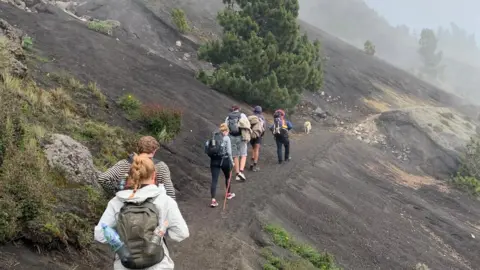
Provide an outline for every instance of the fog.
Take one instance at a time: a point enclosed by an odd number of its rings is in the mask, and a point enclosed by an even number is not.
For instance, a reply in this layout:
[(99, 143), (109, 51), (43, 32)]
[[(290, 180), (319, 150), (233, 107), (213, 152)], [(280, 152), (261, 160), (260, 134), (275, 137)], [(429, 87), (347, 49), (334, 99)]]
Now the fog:
[[(299, 0), (300, 6), (300, 19), (305, 21), (357, 47), (362, 49), (366, 40), (372, 41), (376, 48), (376, 56), (384, 59), (393, 64), (458, 95), (480, 104), (480, 91), (476, 90), (480, 82), (480, 50), (476, 39), (480, 40), (480, 0), (388, 0)], [(421, 73), (423, 63), (418, 52), (420, 33), (423, 28), (429, 28), (433, 30), (438, 40), (438, 49), (443, 55), (438, 74), (435, 78), (427, 77)]]

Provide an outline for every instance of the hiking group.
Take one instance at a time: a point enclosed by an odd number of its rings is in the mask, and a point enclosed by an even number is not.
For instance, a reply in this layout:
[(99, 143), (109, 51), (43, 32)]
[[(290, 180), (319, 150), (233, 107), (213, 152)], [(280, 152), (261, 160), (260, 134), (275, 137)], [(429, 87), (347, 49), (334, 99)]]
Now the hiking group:
[[(261, 144), (267, 127), (267, 121), (263, 115), (261, 106), (256, 106), (253, 111), (253, 115), (247, 117), (244, 113), (240, 112), (239, 106), (232, 106), (231, 111), (226, 118), (224, 123), (220, 124), (219, 128), (205, 144), (205, 151), (210, 158), (210, 166), (212, 179), (211, 186), (211, 207), (215, 207), (219, 205), (216, 199), (216, 191), (221, 170), (224, 173), (226, 189), (225, 199), (229, 200), (235, 197), (235, 193), (231, 192), (231, 182), (233, 170), (235, 173), (235, 179), (238, 181), (246, 181), (246, 177), (244, 171), (246, 165), (248, 153), (248, 142), (252, 147), (252, 153), (250, 166), (250, 170), (254, 172), (259, 171), (258, 163)], [(285, 112), (280, 109), (275, 111), (273, 124), (268, 128), (271, 130), (276, 142), (278, 160), (279, 164), (290, 160), (290, 151), (289, 132), (292, 128), (291, 122), (285, 119)], [(285, 149), (284, 155), (281, 154), (284, 147)]]
[[(174, 269), (174, 264), (167, 246), (166, 235), (171, 241), (179, 242), (189, 237), (189, 229), (179, 209), (175, 196), (175, 189), (171, 180), (170, 171), (167, 165), (154, 157), (160, 145), (154, 137), (144, 136), (138, 140), (136, 152), (121, 160), (99, 176), (98, 181), (103, 188), (108, 197), (112, 197), (94, 230), (94, 237), (97, 242), (108, 243), (115, 253), (114, 264), (114, 270), (139, 269), (157, 270), (164, 269)], [(252, 147), (250, 170), (255, 172), (259, 170), (258, 164), (260, 149), (267, 125), (260, 106), (256, 106), (253, 111), (253, 115), (247, 117), (238, 106), (233, 106), (231, 112), (210, 139), (205, 143), (205, 152), (209, 155), (212, 180), (211, 189), (211, 207), (219, 206), (216, 200), (216, 190), (220, 173), (224, 173), (226, 186), (226, 199), (233, 199), (235, 195), (231, 190), (230, 180), (235, 169), (235, 179), (239, 181), (246, 181), (244, 170), (246, 165), (248, 153), (248, 142)], [(288, 135), (288, 131), (292, 129), (291, 123), (285, 119), (285, 111), (277, 110), (274, 114), (274, 123), (269, 127), (276, 141), (279, 164), (290, 159), (289, 153), (290, 145)], [(282, 148), (286, 149), (282, 156)]]

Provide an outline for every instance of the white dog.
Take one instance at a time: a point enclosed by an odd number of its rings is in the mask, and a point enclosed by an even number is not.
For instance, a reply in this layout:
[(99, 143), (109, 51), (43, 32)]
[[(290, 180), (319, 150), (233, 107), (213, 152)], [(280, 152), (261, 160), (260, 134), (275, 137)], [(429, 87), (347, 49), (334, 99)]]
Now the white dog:
[(306, 134), (309, 134), (311, 130), (312, 126), (311, 127), (311, 122), (309, 121), (305, 121), (304, 126), (304, 130)]

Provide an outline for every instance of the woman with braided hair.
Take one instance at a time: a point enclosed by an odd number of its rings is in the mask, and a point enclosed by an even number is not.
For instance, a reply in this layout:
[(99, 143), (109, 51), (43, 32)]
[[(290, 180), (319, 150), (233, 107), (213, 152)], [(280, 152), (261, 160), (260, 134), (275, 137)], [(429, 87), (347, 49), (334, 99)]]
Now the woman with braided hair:
[[(117, 192), (115, 197), (109, 201), (107, 208), (103, 214), (98, 224), (95, 228), (95, 240), (102, 243), (106, 243), (102, 228), (102, 223), (112, 228), (117, 228), (119, 235), (126, 234), (125, 239), (120, 239), (130, 248), (132, 253), (137, 252), (141, 253), (144, 252), (144, 247), (138, 250), (138, 240), (133, 240), (135, 239), (127, 234), (149, 229), (141, 226), (147, 226), (140, 221), (133, 230), (127, 227), (129, 223), (125, 221), (130, 219), (121, 219), (129, 214), (121, 210), (127, 208), (128, 203), (133, 203), (140, 205), (147, 203), (153, 204), (158, 212), (158, 224), (154, 215), (154, 223), (153, 229), (160, 224), (167, 224), (165, 234), (170, 239), (174, 241), (179, 242), (189, 237), (189, 230), (175, 200), (168, 196), (163, 185), (156, 186), (156, 174), (155, 165), (150, 157), (139, 155), (134, 155), (132, 164), (130, 168), (127, 181), (128, 189), (122, 190)], [(162, 242), (164, 253), (164, 258), (158, 263), (153, 266), (148, 270), (174, 269), (174, 264), (170, 256), (166, 245)], [(114, 269), (125, 269), (117, 255), (114, 265)], [(129, 241), (137, 241), (133, 244), (129, 246)], [(136, 213), (140, 217), (142, 214)], [(141, 237), (140, 241), (143, 241), (143, 237)], [(150, 217), (153, 215), (144, 215)]]

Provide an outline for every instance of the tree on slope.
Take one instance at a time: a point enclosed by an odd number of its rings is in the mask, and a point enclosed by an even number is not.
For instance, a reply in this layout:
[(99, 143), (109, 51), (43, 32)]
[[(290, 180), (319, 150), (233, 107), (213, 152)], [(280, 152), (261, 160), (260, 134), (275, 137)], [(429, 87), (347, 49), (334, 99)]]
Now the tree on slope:
[(440, 65), (442, 58), (442, 52), (437, 52), (437, 47), (438, 41), (433, 30), (429, 29), (423, 29), (421, 33), (419, 43), (420, 47), (418, 51), (423, 61), (424, 66), (423, 71), (427, 76), (433, 79), (437, 78), (440, 74), (442, 69)]
[(219, 13), (217, 18), (224, 31), (222, 39), (209, 42), (199, 49), (199, 58), (211, 62), (217, 69), (210, 75), (203, 71), (198, 74), (199, 79), (219, 91), (224, 92), (249, 103), (259, 104), (268, 109), (282, 108), (291, 109), (297, 104), (304, 89), (315, 91), (321, 87), (323, 80), (323, 74), (320, 59), (320, 45), (319, 41), (310, 42), (307, 36), (300, 34), (299, 26), (296, 21), (299, 8), (298, 0), (283, 0), (279, 1), (265, 0), (223, 0), (229, 6)]
[(372, 55), (374, 55), (376, 51), (375, 49), (375, 45), (369, 40), (367, 40), (364, 44), (364, 50), (366, 54), (374, 56)]

